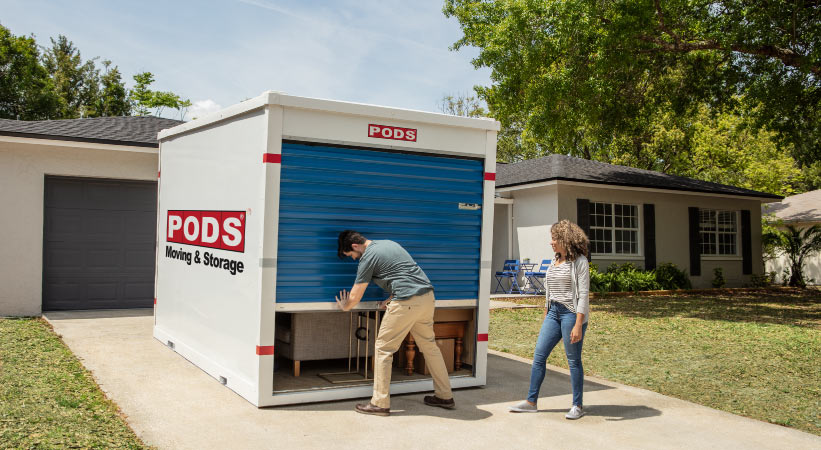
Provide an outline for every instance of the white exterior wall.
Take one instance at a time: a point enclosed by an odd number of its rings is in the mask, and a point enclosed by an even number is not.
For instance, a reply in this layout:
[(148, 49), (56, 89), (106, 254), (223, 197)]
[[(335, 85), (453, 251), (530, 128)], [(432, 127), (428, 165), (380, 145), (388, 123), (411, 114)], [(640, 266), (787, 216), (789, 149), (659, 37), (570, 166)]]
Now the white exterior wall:
[[(559, 184), (559, 215), (561, 219), (577, 220), (577, 199), (587, 199), (593, 202), (609, 202), (639, 205), (640, 222), (639, 241), (640, 253), (638, 257), (609, 257), (593, 255), (592, 259), (603, 272), (610, 263), (632, 262), (640, 268), (644, 268), (644, 249), (642, 249), (644, 232), (641, 215), (641, 204), (650, 203), (655, 205), (656, 251), (656, 264), (670, 262), (689, 273), (689, 229), (688, 208), (693, 207), (739, 211), (745, 209), (750, 211), (752, 256), (753, 260), (752, 274), (763, 274), (763, 263), (761, 245), (761, 212), (760, 201), (741, 197), (723, 197), (699, 194), (658, 192), (635, 189), (623, 189), (616, 186), (599, 187)], [(689, 276), (694, 288), (710, 288), (714, 275), (714, 269), (721, 266), (728, 287), (740, 287), (750, 282), (750, 276), (742, 274), (740, 218), (738, 222), (739, 230), (737, 244), (738, 256), (701, 256), (701, 276)]]
[[(261, 264), (266, 190), (266, 165), (262, 161), (268, 147), (267, 139), (268, 119), (264, 110), (259, 109), (223, 122), (218, 126), (199, 129), (196, 133), (168, 138), (161, 143), (161, 173), (159, 190), (157, 275), (154, 337), (164, 343), (173, 342), (176, 351), (216, 378), (225, 377), (227, 386), (251, 401), (259, 398), (259, 357), (255, 351), (260, 335), (261, 302), (260, 295)], [(167, 242), (167, 219), (169, 210), (214, 211), (245, 211), (245, 251), (237, 252)], [(244, 265), (244, 272), (234, 274), (222, 269), (166, 257), (166, 246), (204, 256), (206, 252), (218, 257), (241, 261)]]
[[(781, 284), (789, 281), (790, 275), (790, 266), (788, 258), (784, 255), (781, 255), (772, 260), (766, 261), (764, 269), (768, 272), (775, 272), (775, 283)], [(821, 252), (818, 252), (805, 259), (803, 270), (804, 278), (808, 285), (821, 285)], [(806, 224), (796, 223), (792, 225), (802, 230), (816, 224)]]
[(50, 141), (38, 139), (0, 137), (0, 207), (3, 211), (0, 223), (0, 235), (4, 236), (0, 266), (0, 316), (20, 316), (39, 315), (42, 311), (42, 300), (44, 193), (45, 175), (152, 181), (157, 181), (157, 149), (153, 148), (93, 144), (65, 141)]

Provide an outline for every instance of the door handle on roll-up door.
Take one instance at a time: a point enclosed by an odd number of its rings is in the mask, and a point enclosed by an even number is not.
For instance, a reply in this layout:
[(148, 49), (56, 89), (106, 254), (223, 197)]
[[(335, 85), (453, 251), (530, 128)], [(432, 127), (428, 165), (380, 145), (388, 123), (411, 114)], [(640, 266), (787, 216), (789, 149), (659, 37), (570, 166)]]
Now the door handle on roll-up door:
[(476, 203), (459, 203), (458, 208), (461, 210), (477, 210), (481, 208), (481, 205), (480, 205)]

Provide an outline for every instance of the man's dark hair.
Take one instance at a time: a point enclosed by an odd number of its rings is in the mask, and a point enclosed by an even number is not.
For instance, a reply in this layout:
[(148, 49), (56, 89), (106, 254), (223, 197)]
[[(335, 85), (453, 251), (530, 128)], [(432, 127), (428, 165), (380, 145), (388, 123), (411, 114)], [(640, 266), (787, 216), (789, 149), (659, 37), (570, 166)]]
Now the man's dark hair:
[(353, 250), (352, 247), (353, 244), (363, 244), (367, 241), (361, 234), (355, 231), (351, 230), (344, 230), (339, 234), (338, 239), (338, 257), (343, 260), (345, 256), (343, 252), (349, 252)]

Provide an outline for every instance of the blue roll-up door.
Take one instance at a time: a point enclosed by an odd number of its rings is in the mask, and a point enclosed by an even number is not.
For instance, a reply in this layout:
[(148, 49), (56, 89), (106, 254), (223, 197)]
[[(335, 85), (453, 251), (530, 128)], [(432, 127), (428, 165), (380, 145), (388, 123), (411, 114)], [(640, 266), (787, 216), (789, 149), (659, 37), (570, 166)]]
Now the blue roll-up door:
[[(337, 238), (340, 231), (352, 228), (372, 240), (389, 239), (398, 242), (408, 251), (432, 281), (437, 299), (477, 299), (479, 282), (483, 181), (483, 162), (478, 160), (290, 143), (284, 143), (282, 148), (277, 283), (277, 303), (332, 302), (341, 289), (350, 289), (355, 279), (357, 263), (349, 258), (340, 261), (337, 256)], [(383, 300), (387, 295), (372, 283), (367, 290), (363, 301)], [(473, 210), (468, 204), (480, 205)]]

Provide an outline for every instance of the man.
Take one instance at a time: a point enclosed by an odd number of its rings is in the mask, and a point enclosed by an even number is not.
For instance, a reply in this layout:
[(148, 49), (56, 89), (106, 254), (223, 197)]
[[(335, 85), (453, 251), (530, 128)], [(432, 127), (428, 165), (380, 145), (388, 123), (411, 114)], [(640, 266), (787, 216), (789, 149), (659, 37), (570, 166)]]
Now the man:
[(426, 405), (452, 409), (455, 405), (444, 360), (435, 340), (433, 321), (435, 302), (433, 287), (425, 274), (404, 248), (395, 242), (388, 240), (370, 241), (354, 230), (344, 230), (338, 236), (338, 255), (340, 259), (346, 256), (359, 261), (356, 280), (350, 292), (343, 289), (335, 299), (342, 311), (349, 311), (360, 302), (371, 279), (391, 296), (382, 305), (387, 308), (376, 339), (374, 389), (371, 401), (367, 404), (357, 404), (355, 410), (360, 413), (386, 416), (390, 415), (390, 385), (393, 355), (409, 332), (424, 356), (433, 379), (435, 395), (423, 397)]

